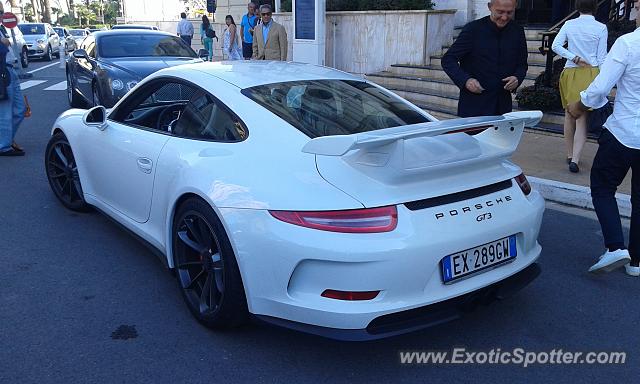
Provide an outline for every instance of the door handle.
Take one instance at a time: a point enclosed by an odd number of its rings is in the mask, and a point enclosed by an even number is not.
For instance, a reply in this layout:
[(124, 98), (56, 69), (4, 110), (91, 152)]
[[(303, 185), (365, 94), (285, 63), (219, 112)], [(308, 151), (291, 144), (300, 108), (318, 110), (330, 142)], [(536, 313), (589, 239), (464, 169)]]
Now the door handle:
[(152, 170), (153, 164), (152, 160), (151, 160), (147, 158), (138, 158), (137, 161), (138, 168), (143, 172), (147, 174), (150, 174)]

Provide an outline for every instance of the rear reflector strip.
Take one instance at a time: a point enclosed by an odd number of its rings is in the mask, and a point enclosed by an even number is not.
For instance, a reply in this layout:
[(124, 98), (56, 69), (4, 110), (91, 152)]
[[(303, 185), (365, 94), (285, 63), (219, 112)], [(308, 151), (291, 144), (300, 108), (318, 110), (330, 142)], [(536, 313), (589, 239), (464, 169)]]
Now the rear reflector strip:
[(342, 291), (326, 289), (321, 295), (322, 296), (328, 298), (340, 300), (351, 301), (355, 301), (370, 300), (374, 299), (378, 295), (380, 291)]
[(447, 195), (430, 198), (406, 203), (404, 205), (409, 209), (413, 211), (423, 209), (430, 208), (475, 198), (504, 190), (512, 187), (512, 180), (511, 179), (477, 188)]

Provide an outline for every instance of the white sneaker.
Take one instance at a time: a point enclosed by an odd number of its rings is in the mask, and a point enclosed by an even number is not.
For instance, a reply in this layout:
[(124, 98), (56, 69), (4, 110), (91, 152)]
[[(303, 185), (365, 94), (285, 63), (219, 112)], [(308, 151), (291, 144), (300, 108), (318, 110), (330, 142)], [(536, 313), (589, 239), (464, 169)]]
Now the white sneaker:
[(631, 259), (628, 250), (617, 250), (612, 252), (608, 251), (601, 255), (598, 262), (589, 268), (589, 272), (598, 274), (603, 273), (607, 273), (612, 271), (618, 268), (630, 263)]
[(629, 265), (631, 264), (626, 264), (625, 267), (625, 271), (627, 275), (631, 276), (636, 277), (640, 276), (640, 267), (636, 267)]

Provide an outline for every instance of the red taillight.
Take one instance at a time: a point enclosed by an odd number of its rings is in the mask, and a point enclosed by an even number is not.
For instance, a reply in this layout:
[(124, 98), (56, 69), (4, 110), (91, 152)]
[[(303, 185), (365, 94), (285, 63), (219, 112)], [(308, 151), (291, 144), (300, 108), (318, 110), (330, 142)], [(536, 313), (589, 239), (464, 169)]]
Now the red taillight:
[(530, 194), (532, 189), (525, 175), (523, 174), (519, 174), (515, 179), (525, 196)]
[(374, 299), (378, 295), (380, 291), (343, 291), (333, 290), (327, 289), (320, 295), (324, 297), (338, 300), (355, 301), (370, 300)]
[(269, 211), (272, 216), (282, 221), (292, 224), (315, 229), (327, 231), (349, 233), (371, 233), (388, 232), (394, 230), (397, 225), (397, 210), (395, 206), (354, 210), (332, 211)]

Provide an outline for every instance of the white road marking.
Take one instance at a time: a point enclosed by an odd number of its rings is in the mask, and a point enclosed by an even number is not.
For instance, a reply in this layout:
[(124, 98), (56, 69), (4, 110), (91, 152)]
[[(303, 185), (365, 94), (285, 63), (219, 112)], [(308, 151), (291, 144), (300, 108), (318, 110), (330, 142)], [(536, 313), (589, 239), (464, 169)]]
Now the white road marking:
[(36, 69), (28, 72), (29, 73), (34, 73), (36, 72), (59, 64), (58, 62), (55, 62), (42, 67)]
[(67, 88), (67, 84), (66, 80), (61, 82), (44, 89), (44, 91), (59, 91), (66, 90)]
[(20, 83), (21, 90), (25, 90), (29, 88), (33, 87), (46, 82), (46, 80), (30, 80)]

